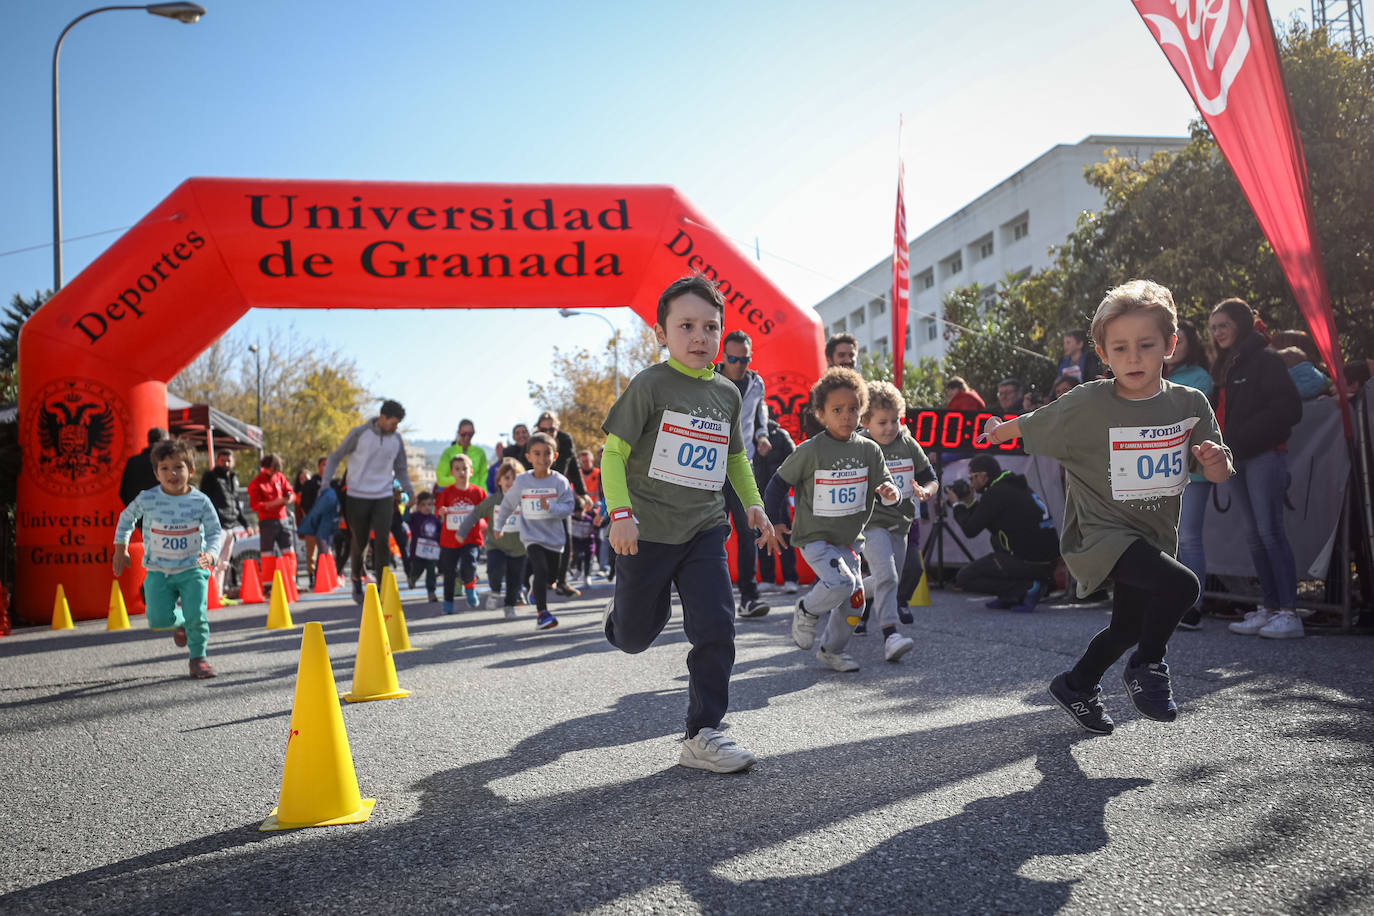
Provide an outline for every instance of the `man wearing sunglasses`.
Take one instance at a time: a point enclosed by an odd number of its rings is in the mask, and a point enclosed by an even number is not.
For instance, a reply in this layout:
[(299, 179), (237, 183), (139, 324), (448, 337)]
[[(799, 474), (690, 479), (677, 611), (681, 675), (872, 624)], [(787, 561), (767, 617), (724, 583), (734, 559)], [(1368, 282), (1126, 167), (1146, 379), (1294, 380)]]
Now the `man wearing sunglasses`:
[[(741, 394), (742, 404), (740, 425), (747, 456), (752, 462), (756, 454), (766, 455), (770, 447), (768, 435), (764, 384), (758, 373), (750, 370), (752, 343), (748, 333), (734, 329), (723, 338), (723, 361), (716, 366), (717, 371), (736, 385)], [(755, 573), (757, 556), (753, 531), (749, 526), (744, 506), (727, 480), (723, 490), (737, 540), (737, 561), (740, 598), (739, 617), (763, 617), (770, 608), (759, 599)]]

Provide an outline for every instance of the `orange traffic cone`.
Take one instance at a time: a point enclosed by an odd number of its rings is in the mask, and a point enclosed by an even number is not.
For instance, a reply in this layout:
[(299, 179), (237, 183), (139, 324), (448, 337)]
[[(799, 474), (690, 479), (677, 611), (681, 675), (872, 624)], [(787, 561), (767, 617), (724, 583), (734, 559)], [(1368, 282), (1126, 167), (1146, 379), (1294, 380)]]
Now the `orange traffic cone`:
[(321, 550), (317, 557), (313, 591), (317, 594), (325, 594), (331, 592), (335, 587), (330, 578), (326, 557), (332, 560), (332, 555), (326, 551)]
[(296, 555), (292, 553), (286, 553), (281, 556), (278, 562), (278, 568), (282, 569), (286, 587), (288, 601), (295, 603), (299, 601), (299, 595), (297, 583), (297, 572)]
[(353, 689), (342, 698), (350, 703), (409, 696), (409, 692), (399, 687), (391, 650), (383, 618), (381, 605), (375, 584), (369, 584), (366, 590), (354, 672)]
[(284, 584), (281, 569), (276, 569), (273, 574), (273, 583), (269, 607), (269, 612), (265, 629), (289, 629), (294, 627), (287, 596), (288, 592)]
[(331, 552), (326, 554), (326, 563), (328, 571), (330, 586), (332, 590), (337, 590), (341, 584), (333, 554)]
[(124, 598), (117, 579), (112, 582), (107, 619), (107, 631), (126, 630), (131, 628)]
[(63, 586), (59, 583), (56, 588), (52, 617), (51, 628), (55, 630), (64, 629), (75, 629)]
[(361, 798), (328, 653), (320, 622), (305, 623), (278, 805), (260, 827), (261, 832), (364, 822), (370, 817), (376, 800)]
[(245, 559), (243, 563), (240, 591), (240, 601), (244, 603), (260, 603), (264, 601), (264, 595), (259, 576), (257, 564), (250, 559)]
[(11, 627), (8, 615), (8, 598), (7, 593), (2, 583), (0, 583), (0, 636), (10, 635)]
[(211, 571), (207, 587), (207, 609), (211, 610), (215, 609), (219, 609), (223, 607), (219, 586), (213, 571)]
[(383, 614), (387, 629), (388, 639), (394, 653), (415, 650), (409, 638), (396, 578), (390, 567), (383, 570), (383, 579), (381, 592)]

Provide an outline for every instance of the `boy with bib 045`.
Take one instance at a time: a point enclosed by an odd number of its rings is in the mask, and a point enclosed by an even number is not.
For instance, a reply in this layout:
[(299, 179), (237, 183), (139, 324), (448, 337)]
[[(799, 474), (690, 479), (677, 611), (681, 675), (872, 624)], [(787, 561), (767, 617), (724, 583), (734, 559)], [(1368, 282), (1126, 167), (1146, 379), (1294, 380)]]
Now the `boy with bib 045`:
[(1093, 733), (1110, 734), (1115, 726), (1101, 701), (1100, 677), (1133, 646), (1122, 675), (1127, 695), (1140, 714), (1155, 721), (1173, 721), (1178, 714), (1165, 655), (1169, 638), (1201, 589), (1196, 576), (1176, 559), (1181, 496), (1189, 481), (1189, 471), (1200, 471), (1213, 483), (1225, 481), (1234, 470), (1209, 401), (1200, 391), (1163, 380), (1161, 370), (1177, 342), (1177, 315), (1170, 291), (1155, 282), (1136, 280), (1109, 290), (1092, 319), (1092, 336), (1099, 356), (1110, 368), (1113, 378), (1082, 383), (1048, 405), (1008, 422), (988, 421), (986, 439), (995, 444), (1022, 436), (1025, 451), (1059, 459), (1066, 473), (1065, 514), (1061, 537), (1061, 554), (1077, 581), (1079, 597), (1092, 593), (1109, 578), (1115, 583), (1111, 624), (1096, 634), (1074, 667), (1052, 679), (1050, 694), (1081, 727)]
[(730, 531), (722, 489), (727, 478), (745, 506), (748, 523), (760, 531), (760, 543), (777, 550), (776, 536), (764, 512), (740, 432), (741, 398), (737, 387), (713, 369), (723, 333), (723, 298), (714, 284), (697, 274), (671, 283), (659, 297), (654, 328), (659, 345), (667, 348), (670, 358), (639, 373), (612, 407), (602, 426), (608, 437), (602, 459), (601, 480), (610, 519), (609, 539), (616, 556), (615, 595), (606, 605), (602, 623), (608, 641), (628, 654), (642, 652), (652, 644), (670, 618), (670, 588), (676, 587), (682, 606), (684, 632), (692, 646), (688, 655), (689, 697), (685, 736), (678, 764), (721, 773), (743, 771), (754, 765), (756, 757), (721, 732), (734, 658), (734, 599), (724, 543)]

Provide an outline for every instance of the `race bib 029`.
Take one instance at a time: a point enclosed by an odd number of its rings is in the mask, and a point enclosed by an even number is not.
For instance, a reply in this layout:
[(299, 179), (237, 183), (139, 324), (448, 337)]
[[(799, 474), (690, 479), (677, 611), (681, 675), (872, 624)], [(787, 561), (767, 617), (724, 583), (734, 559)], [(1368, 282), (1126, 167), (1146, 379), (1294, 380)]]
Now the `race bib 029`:
[(651, 462), (647, 474), (652, 478), (691, 488), (720, 491), (726, 481), (726, 466), (730, 429), (725, 421), (697, 417), (666, 409), (655, 442)]
[(1201, 418), (1192, 417), (1176, 424), (1152, 427), (1115, 427), (1109, 429), (1112, 499), (1120, 501), (1140, 500), (1181, 495), (1189, 482), (1188, 472), (1189, 444), (1192, 429)]
[(819, 517), (835, 517), (846, 516), (867, 510), (868, 468), (835, 470), (816, 470), (813, 476), (813, 497), (812, 514)]

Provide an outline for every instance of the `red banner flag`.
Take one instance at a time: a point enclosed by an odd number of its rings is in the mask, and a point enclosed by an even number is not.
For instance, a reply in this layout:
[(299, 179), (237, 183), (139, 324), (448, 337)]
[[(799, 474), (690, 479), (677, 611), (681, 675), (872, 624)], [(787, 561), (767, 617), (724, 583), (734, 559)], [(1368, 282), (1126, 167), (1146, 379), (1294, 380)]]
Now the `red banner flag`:
[(1132, 0), (1190, 94), (1238, 182), (1276, 256), (1320, 352), (1334, 377), (1345, 418), (1347, 438), (1351, 430), (1340, 350), (1312, 212), (1304, 154), (1280, 67), (1271, 20), (1264, 0)]
[(892, 342), (894, 384), (900, 391), (902, 387), (904, 354), (909, 298), (909, 251), (907, 241), (904, 196), (904, 167), (899, 154), (899, 167), (894, 235), (893, 269), (891, 294), (892, 314), (892, 326), (890, 338)]

